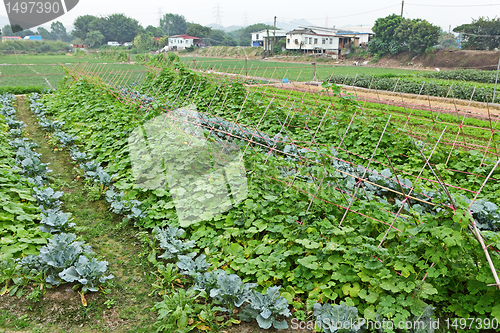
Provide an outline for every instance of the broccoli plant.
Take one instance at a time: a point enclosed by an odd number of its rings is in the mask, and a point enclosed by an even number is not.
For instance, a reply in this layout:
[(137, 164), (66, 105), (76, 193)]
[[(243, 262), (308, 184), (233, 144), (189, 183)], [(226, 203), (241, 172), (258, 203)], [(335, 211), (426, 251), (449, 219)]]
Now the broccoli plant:
[(243, 310), (240, 315), (240, 319), (246, 321), (255, 318), (259, 326), (264, 329), (268, 329), (272, 326), (277, 329), (284, 329), (288, 328), (288, 324), (285, 319), (281, 321), (275, 319), (279, 316), (289, 317), (291, 314), (288, 308), (288, 301), (284, 298), (280, 296), (280, 292), (281, 286), (277, 286), (273, 287), (268, 287), (266, 295), (259, 292), (253, 291), (250, 297), (250, 304), (243, 308)]
[(38, 144), (34, 143), (35, 142), (30, 141), (26, 138), (16, 138), (14, 139), (9, 141), (9, 145), (17, 149), (21, 147), (31, 150), (31, 149), (39, 147)]
[(233, 308), (242, 306), (245, 302), (249, 301), (253, 290), (258, 285), (254, 283), (247, 283), (243, 284), (242, 280), (235, 274), (228, 275), (225, 271), (221, 270), (216, 273), (217, 279), (216, 278), (217, 283), (216, 288), (212, 288), (210, 291), (210, 297), (214, 298), (219, 303), (226, 307), (220, 309), (221, 311), (231, 312), (235, 309)]
[(58, 199), (62, 197), (64, 193), (60, 191), (55, 191), (51, 188), (50, 187), (43, 189), (33, 188), (33, 189), (35, 193), (33, 196), (37, 201), (39, 205), (43, 206), (46, 209), (59, 207), (61, 203)]
[(26, 176), (28, 177), (43, 176), (47, 173), (48, 173), (52, 171), (46, 167), (50, 164), (48, 163), (42, 163), (40, 159), (37, 157), (33, 157), (31, 158), (29, 157), (24, 159), (19, 163), (22, 169), (23, 169), (22, 173)]
[(75, 223), (69, 223), (70, 218), (70, 214), (61, 212), (56, 210), (51, 209), (40, 215), (42, 216), (41, 223), (44, 225), (38, 228), (43, 232), (52, 233), (61, 232), (65, 232), (69, 228), (75, 227)]
[(91, 162), (82, 163), (80, 164), (80, 168), (86, 173), (90, 171), (96, 171), (96, 170), (99, 165), (98, 163), (94, 161), (89, 161)]
[(44, 130), (52, 132), (60, 130), (64, 124), (64, 122), (60, 121), (53, 121), (49, 119), (45, 118), (41, 118), (39, 122), (39, 124)]
[(320, 303), (316, 303), (313, 307), (315, 317), (317, 322), (321, 323), (323, 329), (325, 333), (348, 332), (354, 333), (360, 331), (361, 327), (351, 324), (357, 322), (358, 311), (356, 307), (348, 306), (343, 304), (339, 305), (333, 305), (327, 304), (321, 305)]
[(49, 243), (45, 246), (41, 248), (39, 256), (41, 264), (48, 275), (45, 281), (53, 285), (57, 285), (61, 282), (58, 274), (67, 268), (71, 267), (78, 259), (83, 254), (92, 252), (90, 246), (83, 246), (84, 242), (79, 241), (75, 241), (77, 235), (62, 233), (48, 240)]
[(215, 271), (201, 273), (197, 274), (194, 275), (194, 285), (188, 290), (203, 291), (207, 294), (205, 295), (210, 295), (210, 291), (215, 288), (217, 288), (217, 277), (221, 270), (213, 270)]
[(86, 153), (82, 152), (81, 152), (77, 149), (72, 149), (70, 152), (72, 159), (79, 163), (83, 163), (85, 160), (89, 159), (89, 157)]
[(60, 131), (56, 131), (55, 130), (54, 135), (63, 146), (69, 146), (73, 145), (77, 138), (67, 134), (64, 132)]
[(116, 175), (116, 174), (110, 176), (108, 173), (106, 173), (102, 167), (98, 166), (95, 171), (88, 171), (85, 173), (85, 177), (86, 176), (93, 179), (94, 181), (99, 183), (105, 186), (107, 186), (111, 184), (112, 180)]
[(165, 253), (158, 257), (166, 259), (171, 259), (179, 255), (184, 255), (187, 251), (195, 246), (195, 241), (188, 241), (184, 242), (177, 238), (182, 236), (185, 231), (180, 228), (172, 227), (172, 228), (168, 226), (164, 229), (157, 227), (153, 230), (153, 234), (160, 243), (160, 248), (165, 249)]
[(20, 129), (10, 129), (9, 131), (9, 135), (14, 138), (18, 138), (22, 137), (22, 130)]
[(146, 213), (141, 210), (140, 207), (143, 203), (135, 199), (131, 200), (122, 199), (126, 193), (122, 192), (115, 192), (112, 188), (106, 191), (106, 199), (111, 205), (110, 210), (116, 214), (125, 215), (124, 220), (127, 221), (131, 219), (140, 219), (146, 216)]
[(206, 256), (203, 254), (199, 255), (196, 259), (192, 259), (197, 255), (194, 252), (187, 255), (178, 255), (178, 260), (177, 264), (182, 274), (188, 275), (190, 276), (194, 276), (202, 272), (205, 272), (210, 265), (210, 264), (206, 262)]
[(97, 261), (94, 257), (90, 261), (85, 255), (81, 255), (75, 264), (59, 273), (59, 277), (63, 280), (69, 282), (77, 282), (82, 285), (82, 292), (93, 291), (98, 291), (97, 285), (105, 283), (108, 280), (115, 277), (111, 274), (105, 277), (104, 273), (106, 272), (108, 263), (107, 261)]

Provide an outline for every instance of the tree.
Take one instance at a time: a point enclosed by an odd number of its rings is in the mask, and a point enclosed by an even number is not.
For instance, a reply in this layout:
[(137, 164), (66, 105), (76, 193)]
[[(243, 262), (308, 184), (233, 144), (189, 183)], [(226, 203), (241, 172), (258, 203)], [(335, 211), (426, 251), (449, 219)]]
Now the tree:
[(117, 41), (120, 43), (133, 41), (139, 32), (139, 28), (140, 26), (138, 21), (134, 19), (128, 17), (123, 14), (113, 14), (105, 17), (105, 24), (106, 28), (104, 34), (106, 41)]
[(226, 37), (226, 33), (222, 30), (217, 30), (219, 29), (215, 30), (211, 30), (211, 31), (208, 43), (210, 45), (224, 45), (224, 41)]
[[(238, 41), (238, 45), (243, 46), (249, 46), (251, 43), (251, 33), (263, 30), (269, 29), (270, 33), (274, 28), (274, 26), (267, 25), (262, 23), (258, 23), (233, 31), (229, 32), (228, 34)], [(280, 28), (276, 28), (277, 31)]]
[(186, 34), (192, 36), (197, 37), (201, 39), (205, 39), (210, 37), (211, 32), (211, 28), (200, 25), (201, 24), (192, 23), (187, 30)]
[(481, 17), (477, 20), (473, 19), (472, 23), (460, 25), (452, 30), (455, 32), (463, 34), (463, 38), (462, 49), (489, 50), (493, 50), (500, 47), (500, 18), (490, 19)]
[(160, 20), (160, 28), (162, 29), (163, 33), (169, 36), (177, 35), (186, 34), (188, 28), (190, 24), (186, 20), (184, 16), (170, 13), (163, 16)]
[(368, 49), (370, 53), (383, 55), (388, 53), (395, 54), (409, 50), (417, 54), (424, 53), (427, 49), (436, 45), (440, 34), (440, 28), (431, 24), (425, 20), (417, 19), (403, 19), (395, 13), (384, 18), (377, 19), (373, 28), (375, 34), (374, 38), (370, 41)]
[(159, 38), (164, 36), (165, 34), (161, 28), (152, 26), (153, 25), (149, 25), (145, 30), (144, 32), (148, 33), (148, 32), (152, 34), (155, 38)]
[(51, 23), (51, 30), (50, 35), (51, 33), (51, 39), (56, 40), (62, 40), (67, 39), (67, 33), (66, 29), (62, 23), (58, 21)]
[[(394, 41), (396, 30), (401, 24), (401, 17), (395, 14), (393, 14), (386, 17), (377, 19), (372, 29), (375, 34), (369, 44), (369, 52), (373, 54), (383, 54), (389, 52), (389, 47), (390, 43)], [(393, 42), (393, 49), (397, 47)]]
[(13, 33), (12, 29), (10, 25), (6, 25), (2, 28), (3, 36), (11, 36)]
[(79, 16), (74, 22), (74, 28), (72, 32), (72, 35), (83, 40), (85, 39), (87, 35), (90, 31), (90, 25), (93, 21), (98, 19), (98, 18), (92, 15), (85, 15), (83, 16)]
[(42, 27), (38, 27), (37, 30), (37, 34), (41, 36), (43, 40), (50, 40), (51, 38), (51, 36), (50, 32), (46, 29)]
[(100, 31), (93, 30), (95, 31), (90, 31), (87, 35), (84, 41), (84, 43), (88, 45), (90, 47), (103, 45), (105, 38)]
[(133, 43), (134, 47), (142, 51), (146, 51), (152, 49), (154, 45), (154, 37), (152, 34), (148, 33), (141, 33), (135, 37), (133, 41)]
[(459, 48), (459, 42), (457, 41), (457, 37), (453, 34), (452, 33), (442, 32), (442, 33), (438, 41), (439, 42), (437, 48), (444, 49), (455, 49)]
[(416, 19), (412, 20), (412, 21), (408, 44), (409, 44), (409, 50), (415, 53), (419, 54), (424, 53), (428, 49), (433, 47), (437, 45), (441, 31), (439, 27), (432, 24), (425, 20)]

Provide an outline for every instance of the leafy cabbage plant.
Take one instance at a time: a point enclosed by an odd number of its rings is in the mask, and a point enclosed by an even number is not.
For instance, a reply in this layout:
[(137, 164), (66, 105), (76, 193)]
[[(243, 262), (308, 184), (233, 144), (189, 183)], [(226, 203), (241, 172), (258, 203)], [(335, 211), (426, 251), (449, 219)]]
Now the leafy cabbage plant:
[(54, 135), (63, 146), (69, 146), (73, 145), (76, 140), (76, 137), (74, 137), (64, 132), (60, 131), (56, 131), (55, 130)]
[(255, 283), (243, 283), (240, 277), (235, 274), (228, 275), (225, 271), (219, 269), (216, 273), (216, 287), (210, 290), (210, 297), (214, 298), (220, 304), (225, 306), (219, 310), (232, 313), (235, 307), (241, 307), (246, 302), (250, 301), (253, 289), (258, 285)]
[(178, 255), (178, 260), (177, 264), (182, 274), (188, 275), (190, 276), (194, 276), (202, 272), (205, 272), (210, 265), (210, 264), (206, 262), (206, 257), (204, 254), (200, 254), (196, 259), (192, 259), (197, 255), (194, 252), (187, 255)]
[(316, 303), (313, 307), (316, 322), (321, 323), (321, 326), (325, 333), (332, 333), (348, 331), (349, 332), (357, 332), (361, 330), (361, 325), (356, 325), (357, 323), (358, 311), (356, 307), (351, 306), (347, 306), (343, 304), (339, 305), (335, 304), (335, 305), (326, 304), (322, 305), (320, 303)]
[(39, 205), (43, 206), (46, 209), (59, 207), (61, 203), (58, 199), (62, 197), (64, 193), (60, 191), (54, 191), (54, 189), (50, 187), (44, 189), (34, 188), (33, 189), (34, 192), (33, 196), (37, 201)]
[(44, 130), (52, 132), (60, 130), (64, 124), (64, 122), (62, 121), (55, 121), (45, 118), (40, 118), (39, 124)]
[(43, 232), (54, 233), (63, 232), (70, 228), (74, 227), (77, 224), (73, 223), (69, 223), (71, 215), (68, 213), (64, 213), (54, 209), (50, 209), (40, 215), (42, 215), (41, 222), (43, 225), (38, 228)]
[(108, 280), (115, 277), (111, 274), (107, 276), (104, 275), (107, 269), (108, 261), (97, 261), (94, 257), (90, 261), (85, 255), (81, 255), (75, 264), (59, 273), (59, 277), (63, 280), (69, 282), (77, 282), (82, 285), (82, 292), (93, 291), (98, 291), (97, 285), (105, 283)]
[(171, 259), (179, 255), (184, 255), (187, 251), (195, 246), (195, 241), (188, 241), (184, 242), (177, 238), (182, 236), (185, 232), (182, 228), (172, 227), (161, 228), (157, 227), (153, 230), (153, 234), (156, 239), (160, 242), (160, 248), (166, 250), (164, 254), (158, 257), (166, 259)]
[(259, 292), (253, 291), (249, 298), (250, 304), (243, 308), (243, 310), (240, 315), (240, 319), (244, 321), (248, 321), (251, 319), (255, 318), (259, 326), (264, 329), (268, 329), (272, 326), (277, 329), (284, 329), (288, 328), (288, 324), (285, 319), (280, 321), (276, 318), (280, 316), (287, 317), (291, 316), (288, 306), (288, 301), (284, 298), (280, 296), (281, 285), (267, 288), (267, 293), (263, 294)]
[(83, 241), (76, 241), (76, 235), (71, 233), (61, 233), (48, 240), (48, 244), (40, 249), (39, 260), (43, 269), (48, 275), (45, 281), (53, 285), (57, 285), (61, 282), (58, 274), (75, 263), (81, 255), (92, 253), (90, 246), (85, 246)]

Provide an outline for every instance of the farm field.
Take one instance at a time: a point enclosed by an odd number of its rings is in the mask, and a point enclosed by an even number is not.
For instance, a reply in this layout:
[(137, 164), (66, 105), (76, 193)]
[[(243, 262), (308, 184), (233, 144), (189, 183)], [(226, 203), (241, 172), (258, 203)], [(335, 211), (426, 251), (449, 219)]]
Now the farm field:
[[(284, 90), (267, 85), (247, 87), (242, 80), (192, 72), (172, 55), (169, 64), (158, 57), (147, 63), (148, 72), (136, 85), (124, 88), (125, 74), (115, 79), (77, 65), (69, 68), (68, 76), (56, 92), (42, 96), (2, 96), (1, 165), (22, 165), (15, 175), (9, 166), (2, 170), (6, 190), (16, 182), (23, 184), (22, 191), (5, 190), (13, 208), (1, 211), (1, 237), (0, 310), (0, 328), (51, 332), (84, 331), (182, 332), (193, 331), (264, 332), (271, 327), (294, 333), (293, 321), (352, 320), (390, 321), (395, 323), (440, 321), (440, 332), (495, 332), (500, 326), (500, 291), (493, 271), (500, 266), (500, 215), (497, 122), (394, 105), (360, 102), (336, 85), (325, 84), (322, 92), (310, 93)], [(466, 328), (452, 318), (479, 318), (478, 325)], [(385, 329), (389, 332), (418, 332), (412, 329)], [(84, 251), (89, 244), (95, 253)]]
[(66, 55), (62, 56), (42, 55), (4, 55), (0, 57), (0, 87), (4, 86), (40, 86), (46, 88), (56, 88), (59, 83), (64, 77), (65, 71), (61, 65), (68, 67), (77, 66), (82, 66), (83, 62), (88, 70), (107, 72), (114, 72), (115, 75), (121, 72), (130, 72), (130, 76), (126, 83), (132, 82), (145, 73), (145, 67), (139, 64), (119, 63), (109, 59), (103, 59), (85, 58)]
[[(247, 60), (248, 76), (262, 77), (278, 79), (288, 78), (289, 80), (300, 81), (308, 81), (313, 80), (314, 67), (310, 64), (257, 60)], [(190, 68), (206, 70), (211, 68), (216, 71), (245, 75), (245, 60), (237, 59), (217, 58), (195, 57), (184, 56), (180, 58), (183, 63)], [(354, 66), (335, 66), (318, 63), (317, 68), (317, 78), (322, 80), (328, 77), (334, 73), (340, 75), (354, 75), (362, 73), (368, 75), (409, 75), (416, 71), (400, 69), (390, 69), (374, 67)]]

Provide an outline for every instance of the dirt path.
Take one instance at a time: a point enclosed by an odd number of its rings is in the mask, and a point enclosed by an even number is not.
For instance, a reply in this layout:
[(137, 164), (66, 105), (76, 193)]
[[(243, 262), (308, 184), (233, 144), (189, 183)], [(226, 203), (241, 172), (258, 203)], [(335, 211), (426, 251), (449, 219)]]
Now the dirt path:
[(109, 261), (109, 271), (115, 276), (109, 288), (99, 292), (86, 294), (88, 306), (82, 306), (79, 294), (68, 284), (49, 290), (38, 303), (24, 298), (5, 296), (0, 298), (0, 323), (0, 328), (5, 328), (11, 331), (31, 329), (36, 332), (100, 332), (104, 331), (123, 332), (150, 332), (153, 321), (150, 309), (156, 299), (148, 296), (152, 281), (151, 267), (146, 259), (147, 255), (140, 255), (146, 252), (137, 236), (138, 230), (121, 222), (121, 218), (108, 211), (106, 202), (95, 187), (88, 186), (82, 178), (79, 170), (72, 164), (68, 150), (58, 150), (38, 125), (38, 121), (33, 113), (29, 111), (26, 96), (18, 96), (18, 119), (24, 122), (30, 137), (41, 146), (36, 150), (42, 154), (42, 162), (50, 163), (49, 168), (53, 170), (50, 177), (51, 186), (66, 193), (63, 197), (63, 211), (71, 213), (76, 224), (75, 233), (91, 245), (99, 260)]
[[(478, 119), (487, 120), (491, 119), (495, 121), (500, 118), (500, 105), (456, 99), (451, 97), (446, 98), (421, 95), (382, 91), (357, 87), (343, 86), (343, 88), (346, 92), (355, 94), (358, 100), (373, 103), (378, 103), (404, 107), (408, 109), (432, 110), (438, 112), (456, 115), (460, 117), (466, 116)], [(291, 90), (315, 93), (323, 89), (320, 83), (311, 83), (296, 82), (292, 83), (283, 83), (273, 84), (274, 87), (286, 90)]]

